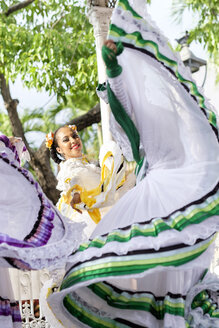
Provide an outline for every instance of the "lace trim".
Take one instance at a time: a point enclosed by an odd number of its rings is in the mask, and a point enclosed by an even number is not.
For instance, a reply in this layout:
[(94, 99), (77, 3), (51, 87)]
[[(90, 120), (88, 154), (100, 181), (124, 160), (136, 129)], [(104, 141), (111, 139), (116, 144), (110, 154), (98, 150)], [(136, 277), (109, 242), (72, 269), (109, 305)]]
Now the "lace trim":
[(77, 249), (81, 242), (85, 241), (87, 239), (83, 233), (84, 225), (83, 223), (70, 222), (65, 219), (65, 221), (62, 221), (64, 228), (65, 233), (62, 239), (53, 243), (38, 247), (32, 248), (20, 248), (11, 246), (3, 243), (0, 248), (0, 257), (6, 257), (7, 261), (12, 260), (12, 266), (15, 266), (21, 269), (25, 269), (27, 264), (27, 269), (39, 270), (45, 268), (49, 268), (51, 269), (64, 266), (66, 264), (68, 257), (71, 253)]
[[(73, 224), (69, 221), (63, 220), (56, 210), (49, 202), (43, 194), (41, 189), (37, 182), (34, 181), (29, 172), (25, 169), (20, 167), (18, 162), (14, 163), (7, 158), (8, 154), (4, 152), (4, 155), (0, 153), (0, 158), (5, 162), (10, 165), (25, 177), (36, 189), (41, 200), (42, 205), (39, 214), (38, 220), (30, 234), (26, 237), (26, 241), (20, 241), (15, 239), (11, 239), (8, 235), (1, 234), (0, 249), (1, 256), (5, 258), (9, 265), (15, 267), (23, 269), (38, 269), (46, 267), (64, 265), (66, 262), (68, 256), (73, 250), (77, 248), (81, 241), (86, 239), (83, 233), (84, 224), (78, 223)], [(53, 224), (51, 222), (56, 215), (62, 224), (64, 232), (64, 237), (59, 241), (57, 241), (52, 244), (48, 244), (54, 228)]]

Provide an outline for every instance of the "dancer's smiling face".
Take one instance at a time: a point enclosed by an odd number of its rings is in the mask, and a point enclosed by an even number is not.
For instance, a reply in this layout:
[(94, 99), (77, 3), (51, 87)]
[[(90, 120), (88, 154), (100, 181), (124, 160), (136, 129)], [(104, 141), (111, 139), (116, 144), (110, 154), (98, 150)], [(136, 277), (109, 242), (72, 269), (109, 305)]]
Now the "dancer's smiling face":
[(56, 138), (58, 146), (56, 149), (58, 153), (60, 153), (67, 161), (67, 159), (81, 157), (82, 155), (82, 143), (80, 138), (77, 132), (71, 128), (67, 126), (61, 128), (57, 131)]

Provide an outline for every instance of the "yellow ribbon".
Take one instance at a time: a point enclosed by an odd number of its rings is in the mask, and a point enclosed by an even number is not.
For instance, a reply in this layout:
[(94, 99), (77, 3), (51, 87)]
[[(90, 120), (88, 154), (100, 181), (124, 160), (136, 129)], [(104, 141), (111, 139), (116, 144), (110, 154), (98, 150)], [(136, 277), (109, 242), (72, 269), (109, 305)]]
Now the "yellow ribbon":
[[(63, 200), (66, 204), (70, 205), (72, 198), (71, 192), (74, 190), (74, 192), (76, 192), (80, 193), (80, 196), (81, 200), (86, 206), (88, 213), (93, 221), (97, 224), (101, 219), (101, 215), (99, 209), (93, 208), (92, 208), (96, 203), (96, 198), (100, 193), (105, 192), (106, 192), (108, 186), (112, 178), (114, 167), (114, 159), (112, 151), (108, 151), (104, 157), (103, 160), (101, 170), (101, 181), (99, 185), (95, 188), (90, 190), (87, 190), (79, 185), (75, 185), (70, 188), (66, 194), (62, 196), (59, 203), (59, 207), (61, 207)], [(112, 163), (111, 170), (109, 170), (105, 164), (106, 160), (110, 157), (112, 157)], [(125, 181), (125, 175), (117, 187), (117, 189), (121, 186), (122, 186)], [(78, 204), (74, 204), (74, 208), (76, 209)]]

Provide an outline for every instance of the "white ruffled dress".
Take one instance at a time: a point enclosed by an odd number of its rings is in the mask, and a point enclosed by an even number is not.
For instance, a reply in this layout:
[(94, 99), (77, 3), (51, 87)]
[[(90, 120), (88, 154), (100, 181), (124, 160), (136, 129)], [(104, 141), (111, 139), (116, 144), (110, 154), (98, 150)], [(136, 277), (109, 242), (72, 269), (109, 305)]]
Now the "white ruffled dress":
[[(188, 70), (184, 66), (177, 54), (173, 53), (166, 40), (147, 15), (144, 1), (136, 0), (131, 1), (119, 0), (113, 13), (109, 36), (113, 41), (122, 41), (125, 49), (118, 59), (123, 70), (120, 76), (109, 79), (107, 88), (109, 101), (114, 117), (111, 123), (114, 127), (113, 134), (129, 158), (132, 157), (130, 141), (122, 129), (123, 121), (118, 125), (118, 109), (124, 108), (136, 126), (144, 152), (144, 157), (137, 185), (120, 199), (105, 216), (97, 226), (88, 242), (83, 244), (79, 248), (69, 259), (69, 266), (58, 292), (52, 293), (48, 298), (49, 305), (62, 326), (69, 327), (116, 327), (183, 328), (187, 327), (212, 328), (219, 327), (219, 313), (217, 301), (218, 279), (205, 271), (209, 268), (214, 251), (214, 241), (219, 228), (219, 150), (216, 117), (202, 93), (195, 84)], [(144, 17), (139, 16), (143, 11)], [(147, 176), (142, 175), (143, 170)]]
[[(63, 201), (63, 195), (65, 195), (71, 187), (75, 185), (79, 185), (88, 190), (96, 188), (99, 184), (100, 180), (100, 175), (101, 169), (93, 164), (88, 162), (84, 156), (79, 158), (72, 158), (60, 163), (60, 170), (57, 176), (58, 183), (56, 188), (61, 191), (60, 199), (57, 204), (57, 208), (59, 209), (61, 213), (70, 219), (74, 222), (80, 222), (84, 224), (84, 232), (87, 238), (89, 238), (96, 226), (95, 222), (91, 218), (86, 210), (82, 210), (82, 215), (75, 210), (68, 204)], [(72, 197), (74, 193), (72, 190)]]
[[(89, 238), (96, 227), (96, 224), (89, 214), (87, 210), (88, 209), (87, 204), (79, 204), (82, 214), (78, 213), (65, 199), (70, 190), (70, 197), (72, 198), (75, 192), (74, 187), (80, 186), (82, 189), (87, 191), (94, 190), (101, 184), (101, 175), (103, 175), (103, 165), (106, 169), (107, 174), (111, 174), (107, 188), (100, 188), (100, 191), (95, 198), (94, 208), (100, 209), (100, 217), (103, 217), (108, 211), (111, 205), (115, 203), (118, 199), (122, 197), (125, 192), (135, 185), (135, 179), (131, 174), (125, 177), (125, 170), (126, 168), (123, 156), (119, 147), (113, 140), (101, 146), (99, 157), (100, 167), (97, 166), (93, 163), (88, 162), (88, 161), (84, 155), (78, 158), (72, 158), (60, 163), (60, 170), (57, 176), (58, 183), (56, 188), (61, 191), (61, 194), (57, 206), (61, 213), (69, 218), (74, 222), (79, 222), (84, 224), (85, 226), (84, 230), (85, 238), (89, 239)], [(117, 186), (121, 184), (120, 188)]]
[(0, 208), (0, 327), (9, 328), (14, 328), (21, 327), (21, 321), (18, 303), (13, 301), (13, 295), (8, 270), (7, 268), (15, 268), (25, 270), (48, 268), (53, 269), (63, 267), (66, 263), (68, 255), (78, 246), (82, 239), (83, 225), (74, 223), (61, 215), (56, 208), (47, 198), (39, 185), (28, 171), (20, 166), (20, 157), (28, 152), (21, 141), (14, 147), (6, 136), (0, 135), (0, 183), (1, 187)]

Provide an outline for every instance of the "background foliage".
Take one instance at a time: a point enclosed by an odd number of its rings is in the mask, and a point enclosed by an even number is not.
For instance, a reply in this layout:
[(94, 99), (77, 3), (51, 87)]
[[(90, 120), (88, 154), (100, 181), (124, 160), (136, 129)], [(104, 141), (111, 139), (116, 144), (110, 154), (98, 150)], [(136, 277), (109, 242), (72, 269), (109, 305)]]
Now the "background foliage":
[(208, 52), (210, 57), (215, 64), (219, 67), (219, 4), (218, 0), (173, 0), (173, 4), (172, 6), (173, 10), (172, 12), (176, 22), (180, 23), (182, 19), (184, 13), (188, 10), (192, 12), (196, 18), (196, 24), (194, 28), (189, 32), (190, 35), (189, 42), (195, 40), (202, 44)]
[[(55, 202), (58, 193), (54, 193), (56, 182), (51, 170), (47, 151), (43, 144), (38, 150), (28, 141), (30, 133), (43, 134), (49, 131), (54, 131), (60, 124), (71, 120), (88, 112), (98, 104), (95, 88), (97, 84), (97, 68), (93, 30), (86, 16), (86, 6), (82, 0), (0, 0), (0, 91), (5, 103), (5, 109), (0, 108), (0, 131), (8, 135), (14, 134), (23, 138), (31, 154), (31, 160), (30, 164), (47, 195)], [(190, 31), (190, 37), (189, 41), (196, 40), (204, 45), (214, 62), (218, 65), (219, 61), (218, 49), (219, 33), (218, 17), (219, 11), (218, 0), (173, 0), (173, 15), (178, 23), (187, 9), (193, 12), (196, 17), (196, 26)], [(10, 83), (15, 81), (19, 77), (28, 88), (34, 88), (39, 91), (46, 90), (57, 103), (51, 107), (21, 110), (17, 113), (19, 99), (14, 99), (10, 92)], [(97, 136), (97, 124), (84, 129), (80, 132), (85, 147), (84, 151), (89, 152), (92, 156), (97, 157), (99, 146)], [(147, 0), (148, 4), (154, 0)]]

